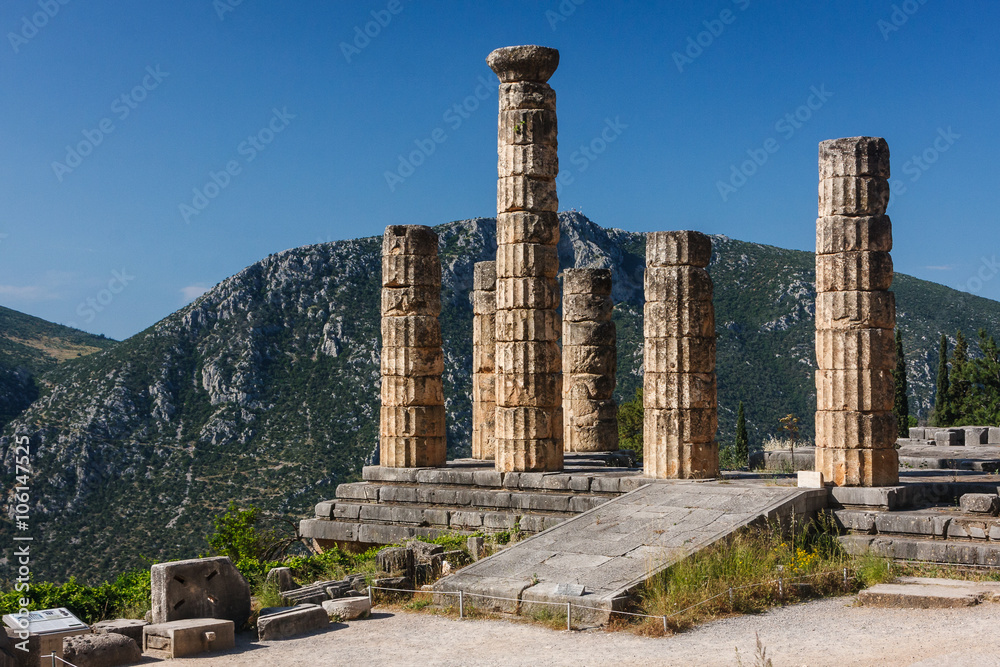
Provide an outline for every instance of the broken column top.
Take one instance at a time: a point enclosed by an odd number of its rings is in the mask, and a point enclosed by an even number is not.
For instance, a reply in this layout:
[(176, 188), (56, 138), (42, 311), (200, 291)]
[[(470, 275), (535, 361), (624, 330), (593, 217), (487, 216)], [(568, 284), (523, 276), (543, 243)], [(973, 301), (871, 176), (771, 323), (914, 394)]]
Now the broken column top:
[(473, 290), (494, 290), (496, 286), (497, 274), (495, 261), (482, 261), (474, 264)]
[(383, 239), (382, 255), (417, 254), (437, 254), (438, 236), (430, 227), (421, 225), (391, 225), (386, 227)]
[(887, 143), (884, 138), (861, 136), (826, 140), (819, 143), (819, 171), (820, 179), (853, 176), (865, 176), (886, 179), (890, 178), (890, 155)]
[(711, 239), (706, 235), (700, 232), (687, 230), (688, 231), (647, 232), (646, 257), (646, 266), (669, 266), (686, 265), (700, 267), (707, 267), (711, 261), (712, 246)]
[(487, 58), (487, 63), (503, 83), (524, 81), (542, 83), (546, 83), (559, 65), (559, 53), (556, 49), (534, 45), (522, 45), (499, 48), (490, 53)]
[(563, 270), (563, 294), (590, 294), (598, 296), (610, 296), (612, 287), (612, 269), (588, 268), (573, 268)]

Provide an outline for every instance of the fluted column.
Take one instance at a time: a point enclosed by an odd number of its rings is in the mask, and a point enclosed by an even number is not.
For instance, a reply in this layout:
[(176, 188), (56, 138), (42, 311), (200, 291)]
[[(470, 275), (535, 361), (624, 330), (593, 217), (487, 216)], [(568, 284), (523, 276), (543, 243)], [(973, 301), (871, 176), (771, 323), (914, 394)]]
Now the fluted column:
[(898, 484), (898, 457), (895, 447), (894, 386), (892, 371), (895, 365), (895, 295), (888, 290), (893, 279), (891, 223), (886, 213), (889, 196), (889, 150), (884, 138), (854, 137), (824, 141), (819, 144), (819, 215), (817, 222), (816, 277), (816, 349), (817, 355), (816, 470), (823, 473), (825, 480), (844, 486), (877, 486)]
[(712, 282), (706, 269), (711, 259), (711, 241), (706, 235), (692, 231), (647, 233), (644, 320), (644, 423), (643, 456), (645, 475), (657, 478), (705, 478), (718, 476), (717, 413), (717, 390), (715, 368), (715, 331)]
[(444, 366), (440, 323), (441, 301), (441, 267), (438, 255), (438, 236), (428, 226), (387, 226), (383, 240), (381, 309), (382, 350), (381, 356), (380, 465), (387, 467), (424, 467), (443, 466), (446, 461), (446, 428), (442, 376)]
[(557, 244), (559, 236), (555, 177), (558, 173), (555, 92), (545, 83), (558, 66), (558, 50), (535, 46), (517, 46), (498, 49), (489, 54), (487, 63), (500, 79), (498, 136), (496, 334), (496, 469), (500, 471), (559, 471), (563, 466), (561, 356), (559, 345), (559, 301)]
[(495, 387), (496, 307), (496, 262), (484, 261), (474, 264), (473, 293), (473, 365), (472, 388), (472, 458), (491, 461), (495, 454), (495, 431), (496, 397)]
[(565, 452), (578, 452), (616, 451), (618, 447), (617, 405), (613, 398), (617, 365), (616, 325), (612, 320), (612, 273), (610, 269), (579, 268), (563, 270), (563, 329), (562, 342), (563, 364), (563, 403)]

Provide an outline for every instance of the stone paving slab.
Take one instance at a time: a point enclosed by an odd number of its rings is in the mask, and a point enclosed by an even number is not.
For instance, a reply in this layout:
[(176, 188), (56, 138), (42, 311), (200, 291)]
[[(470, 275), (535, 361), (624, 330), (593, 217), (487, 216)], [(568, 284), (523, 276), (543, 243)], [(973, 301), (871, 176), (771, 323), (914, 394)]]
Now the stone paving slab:
[[(588, 511), (438, 581), (434, 590), (484, 594), (500, 588), (511, 592), (528, 582), (519, 595), (522, 603), (546, 601), (566, 602), (599, 608), (589, 620), (606, 620), (610, 611), (622, 608), (629, 593), (654, 573), (764, 517), (787, 516), (793, 512), (802, 517), (826, 506), (826, 489), (804, 489), (729, 482), (658, 482), (644, 486)], [(575, 584), (585, 586), (584, 596), (562, 596), (554, 593), (557, 584)]]

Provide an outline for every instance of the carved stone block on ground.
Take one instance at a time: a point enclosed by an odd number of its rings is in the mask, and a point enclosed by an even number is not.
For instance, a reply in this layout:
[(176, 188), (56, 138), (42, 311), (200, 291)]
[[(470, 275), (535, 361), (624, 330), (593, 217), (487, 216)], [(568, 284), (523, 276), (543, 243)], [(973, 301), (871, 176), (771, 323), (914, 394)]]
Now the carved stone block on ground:
[(257, 624), (258, 635), (261, 641), (267, 641), (287, 639), (328, 627), (330, 622), (329, 615), (323, 606), (312, 604), (303, 604), (258, 617)]
[(114, 667), (137, 664), (142, 658), (139, 646), (132, 637), (113, 633), (81, 635), (63, 639), (63, 651), (62, 656), (65, 661), (75, 667)]
[(178, 658), (208, 652), (228, 650), (235, 646), (235, 626), (232, 621), (209, 618), (190, 618), (145, 626), (143, 638), (143, 652), (157, 657)]
[(242, 574), (237, 570), (228, 557), (212, 557), (155, 564), (151, 568), (152, 619), (155, 625), (182, 619), (204, 618), (229, 619), (239, 626), (245, 624), (251, 613), (250, 588)]

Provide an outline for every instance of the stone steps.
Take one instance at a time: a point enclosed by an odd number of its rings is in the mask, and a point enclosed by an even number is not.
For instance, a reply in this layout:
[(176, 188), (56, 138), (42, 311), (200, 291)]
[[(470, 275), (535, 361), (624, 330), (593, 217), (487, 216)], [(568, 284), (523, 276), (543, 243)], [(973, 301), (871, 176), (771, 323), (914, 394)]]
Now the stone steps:
[(935, 578), (903, 577), (892, 583), (875, 585), (860, 592), (858, 596), (858, 603), (862, 606), (889, 608), (952, 608), (972, 606), (985, 601), (1000, 602), (1000, 582), (973, 582), (969, 581)]
[(839, 540), (849, 554), (860, 555), (868, 551), (877, 555), (898, 560), (921, 561), (931, 563), (943, 563), (981, 567), (1000, 567), (1000, 544), (912, 537), (904, 537), (892, 535), (860, 535), (852, 534), (841, 536)]

